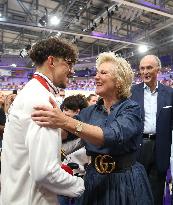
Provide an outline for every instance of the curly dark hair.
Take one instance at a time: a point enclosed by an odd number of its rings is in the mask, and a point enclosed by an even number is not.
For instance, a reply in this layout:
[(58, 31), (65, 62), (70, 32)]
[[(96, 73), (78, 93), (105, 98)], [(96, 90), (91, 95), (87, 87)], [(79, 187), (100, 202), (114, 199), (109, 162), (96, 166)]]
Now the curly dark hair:
[(75, 111), (79, 109), (82, 110), (82, 109), (87, 107), (88, 105), (86, 98), (84, 95), (79, 94), (77, 95), (73, 95), (66, 98), (64, 100), (61, 106), (62, 111), (65, 108)]
[(29, 55), (32, 60), (36, 66), (41, 66), (47, 59), (50, 56), (58, 57), (63, 59), (67, 61), (68, 63), (73, 64), (77, 61), (78, 55), (78, 50), (76, 46), (70, 42), (67, 41), (67, 40), (55, 37), (53, 37), (39, 41), (35, 44), (32, 47), (29, 53)]

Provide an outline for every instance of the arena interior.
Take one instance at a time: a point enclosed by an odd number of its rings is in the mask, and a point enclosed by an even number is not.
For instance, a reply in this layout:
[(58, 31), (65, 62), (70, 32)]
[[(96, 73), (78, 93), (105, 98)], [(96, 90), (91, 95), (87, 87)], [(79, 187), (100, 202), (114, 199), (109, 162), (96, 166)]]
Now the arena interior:
[[(19, 92), (32, 77), (35, 71), (35, 67), (28, 55), (32, 45), (33, 45), (39, 40), (51, 37), (65, 38), (74, 43), (79, 48), (79, 58), (74, 67), (75, 73), (70, 79), (62, 100), (66, 97), (79, 94), (85, 95), (86, 98), (95, 92), (96, 59), (98, 55), (103, 52), (111, 51), (119, 56), (124, 58), (130, 63), (135, 75), (133, 85), (141, 83), (139, 71), (139, 64), (142, 57), (149, 54), (158, 56), (162, 63), (162, 67), (157, 79), (163, 84), (173, 87), (173, 0), (0, 0), (0, 91), (6, 97)], [(165, 186), (164, 200), (163, 204), (167, 205), (171, 204), (172, 187), (171, 180), (170, 171), (168, 170)]]

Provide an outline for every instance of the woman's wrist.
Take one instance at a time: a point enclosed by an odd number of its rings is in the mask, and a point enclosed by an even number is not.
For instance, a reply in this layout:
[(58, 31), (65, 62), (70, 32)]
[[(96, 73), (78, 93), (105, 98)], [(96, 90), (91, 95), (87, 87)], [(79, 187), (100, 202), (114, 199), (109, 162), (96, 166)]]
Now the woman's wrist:
[(68, 127), (68, 126), (70, 119), (69, 117), (65, 115), (64, 118), (64, 122), (62, 128), (63, 129), (67, 129)]

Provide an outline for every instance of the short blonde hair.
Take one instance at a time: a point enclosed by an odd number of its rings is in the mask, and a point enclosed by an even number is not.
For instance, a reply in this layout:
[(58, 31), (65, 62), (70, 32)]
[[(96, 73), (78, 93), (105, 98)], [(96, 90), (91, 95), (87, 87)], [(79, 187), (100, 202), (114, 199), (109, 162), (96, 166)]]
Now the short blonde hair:
[(131, 66), (124, 58), (120, 57), (113, 52), (104, 52), (100, 54), (99, 54), (96, 60), (96, 68), (98, 69), (101, 64), (106, 62), (110, 62), (114, 64), (113, 70), (111, 74), (114, 76), (115, 80), (115, 84), (117, 92), (117, 97), (120, 99), (126, 98), (131, 96), (131, 88), (134, 76), (133, 69), (132, 71)]

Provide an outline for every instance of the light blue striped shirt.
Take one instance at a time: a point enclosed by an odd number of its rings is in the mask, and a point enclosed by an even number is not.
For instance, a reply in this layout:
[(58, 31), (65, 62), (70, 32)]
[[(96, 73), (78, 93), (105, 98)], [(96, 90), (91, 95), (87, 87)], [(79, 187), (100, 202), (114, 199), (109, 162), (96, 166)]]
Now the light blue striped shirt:
[(145, 112), (144, 129), (144, 133), (147, 134), (155, 134), (156, 132), (156, 120), (157, 108), (157, 104), (158, 88), (158, 81), (157, 84), (156, 88), (152, 93), (149, 87), (144, 83), (144, 108)]

